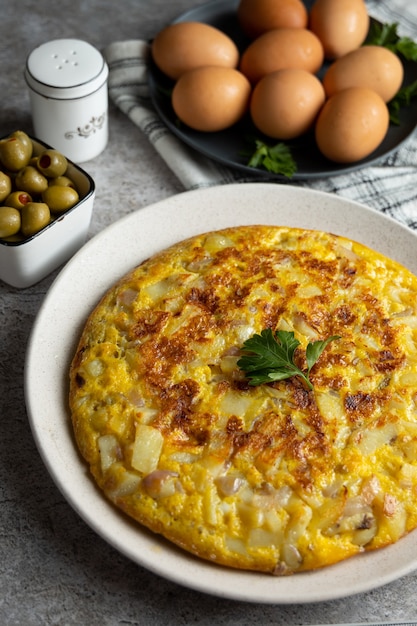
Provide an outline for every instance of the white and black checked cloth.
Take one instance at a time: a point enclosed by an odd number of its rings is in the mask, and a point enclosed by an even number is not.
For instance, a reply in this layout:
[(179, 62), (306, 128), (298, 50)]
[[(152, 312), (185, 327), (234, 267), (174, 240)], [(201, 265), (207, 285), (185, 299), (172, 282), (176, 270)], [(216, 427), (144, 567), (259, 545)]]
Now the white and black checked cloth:
[[(249, 181), (248, 177), (237, 171), (222, 166), (196, 152), (171, 133), (158, 116), (152, 105), (149, 95), (147, 73), (148, 43), (142, 40), (131, 40), (112, 43), (103, 51), (109, 66), (109, 95), (111, 100), (140, 128), (187, 190), (216, 185)], [(366, 204), (417, 230), (417, 133), (415, 133), (395, 151), (377, 164), (345, 174), (307, 181), (295, 181), (291, 183), (332, 193)], [(370, 15), (384, 23), (399, 23), (398, 32), (417, 40), (417, 0), (368, 0), (367, 4)]]

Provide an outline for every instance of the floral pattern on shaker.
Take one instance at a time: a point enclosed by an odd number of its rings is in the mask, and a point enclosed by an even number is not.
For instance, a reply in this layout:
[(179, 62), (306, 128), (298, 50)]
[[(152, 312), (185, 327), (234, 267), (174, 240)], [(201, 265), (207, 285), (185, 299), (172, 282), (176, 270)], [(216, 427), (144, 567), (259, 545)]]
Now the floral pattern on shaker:
[(78, 126), (76, 130), (71, 131), (67, 131), (64, 135), (66, 139), (72, 139), (76, 136), (84, 138), (87, 138), (102, 128), (106, 119), (106, 115), (105, 113), (97, 117), (92, 117), (88, 123), (83, 126)]

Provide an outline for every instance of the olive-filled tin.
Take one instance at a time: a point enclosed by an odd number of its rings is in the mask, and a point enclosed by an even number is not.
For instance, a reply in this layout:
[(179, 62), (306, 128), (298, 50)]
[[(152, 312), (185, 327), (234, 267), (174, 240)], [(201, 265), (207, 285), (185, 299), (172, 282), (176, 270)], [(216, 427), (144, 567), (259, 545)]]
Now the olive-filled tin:
[[(32, 286), (69, 260), (84, 244), (87, 238), (92, 215), (95, 197), (95, 181), (83, 168), (69, 160), (66, 174), (74, 184), (79, 194), (79, 201), (73, 206), (61, 214), (57, 215), (50, 223), (37, 232), (24, 238), (0, 239), (0, 280), (15, 288), (22, 289)], [(36, 157), (52, 147), (32, 136), (33, 156)]]
[(108, 91), (107, 87), (108, 67), (101, 53), (92, 45), (84, 41), (76, 39), (56, 39), (43, 44), (34, 49), (29, 55), (26, 62), (25, 77), (29, 90), (34, 131), (36, 136), (63, 153), (71, 160), (77, 163), (88, 161), (99, 155), (107, 145), (108, 137)]

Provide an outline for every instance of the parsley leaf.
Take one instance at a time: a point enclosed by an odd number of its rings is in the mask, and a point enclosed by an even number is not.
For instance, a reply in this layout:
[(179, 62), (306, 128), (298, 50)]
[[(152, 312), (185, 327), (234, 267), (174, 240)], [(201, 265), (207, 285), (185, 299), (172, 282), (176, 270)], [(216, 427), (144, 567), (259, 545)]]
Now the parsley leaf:
[(297, 166), (287, 145), (281, 142), (271, 146), (268, 145), (261, 140), (255, 139), (255, 150), (249, 156), (247, 166), (257, 168), (263, 168), (270, 172), (277, 174), (281, 174), (289, 178), (291, 178), (297, 170)]
[(365, 45), (377, 45), (389, 48), (393, 52), (397, 54), (401, 54), (406, 60), (417, 61), (417, 43), (407, 36), (401, 37), (398, 33), (398, 23), (386, 24), (380, 23), (373, 21), (370, 27), (369, 33), (365, 42)]
[(294, 354), (300, 343), (295, 337), (293, 332), (280, 330), (273, 334), (272, 330), (268, 327), (244, 342), (243, 347), (247, 353), (238, 360), (237, 364), (245, 373), (250, 380), (249, 385), (254, 386), (290, 378), (297, 375), (305, 382), (309, 389), (314, 389), (309, 377), (310, 371), (328, 344), (332, 341), (341, 338), (335, 335), (330, 337), (323, 341), (315, 341), (308, 344), (306, 350), (307, 371), (305, 374), (294, 362)]
[(412, 83), (400, 89), (394, 97), (388, 104), (388, 107), (390, 115), (390, 121), (398, 126), (400, 123), (399, 112), (402, 107), (410, 105), (412, 100), (417, 97), (417, 80)]

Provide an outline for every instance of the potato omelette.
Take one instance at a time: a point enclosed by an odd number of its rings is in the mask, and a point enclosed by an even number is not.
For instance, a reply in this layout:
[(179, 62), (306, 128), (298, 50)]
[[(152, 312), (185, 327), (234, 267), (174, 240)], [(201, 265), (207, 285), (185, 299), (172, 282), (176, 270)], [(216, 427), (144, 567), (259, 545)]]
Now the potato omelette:
[[(116, 507), (141, 524), (197, 557), (234, 568), (284, 575), (329, 566), (360, 553), (393, 544), (417, 526), (417, 279), (406, 267), (359, 243), (327, 232), (253, 224), (200, 234), (174, 245), (143, 262), (109, 289), (87, 319), (70, 368), (70, 409), (76, 442), (98, 486)], [(297, 341), (292, 360), (298, 370), (285, 378), (255, 384), (241, 365), (249, 340), (267, 331), (276, 339), (281, 332)], [(308, 360), (309, 346), (332, 338), (313, 363)]]

